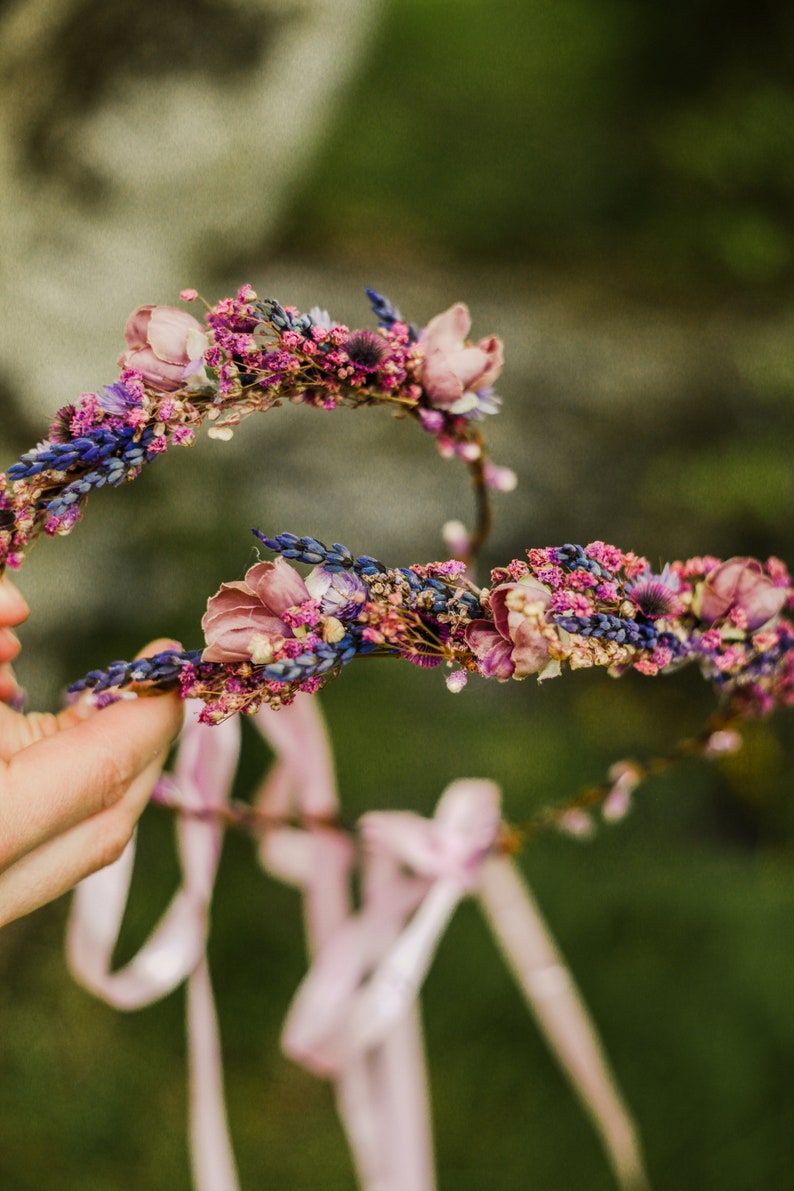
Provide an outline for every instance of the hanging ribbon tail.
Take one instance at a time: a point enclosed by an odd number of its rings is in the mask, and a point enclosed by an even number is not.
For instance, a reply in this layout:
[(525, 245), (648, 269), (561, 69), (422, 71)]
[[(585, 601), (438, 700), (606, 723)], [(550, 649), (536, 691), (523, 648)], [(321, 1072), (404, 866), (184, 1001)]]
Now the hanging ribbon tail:
[[(256, 795), (255, 804), (267, 819), (300, 818), (308, 813), (331, 820), (337, 815), (338, 802), (331, 750), (317, 701), (300, 698), (276, 713), (265, 707), (255, 716), (255, 723), (278, 756)], [(353, 844), (337, 832), (278, 826), (265, 830), (258, 849), (259, 861), (267, 872), (303, 890), (308, 953), (310, 957), (352, 914), (350, 876), (354, 860)], [(336, 1103), (360, 1186), (367, 1191), (390, 1191), (381, 1178), (383, 1155), (381, 1141), (382, 1127), (368, 1064), (356, 1061), (334, 1081)]]
[(375, 1181), (364, 1185), (398, 1191), (407, 1187), (431, 1191), (434, 1185), (432, 1142), (417, 999), (422, 984), (444, 930), (461, 899), (475, 887), (480, 864), (492, 846), (499, 826), (499, 792), (491, 782), (461, 781), (447, 788), (431, 821), (407, 812), (374, 813), (363, 818), (360, 831), (368, 848), (362, 880), (363, 906), (322, 945), (289, 1010), (282, 1037), (284, 1051), (314, 1071), (338, 1078), (354, 1064), (365, 1064), (370, 1068), (381, 1127), (381, 1161)]
[(195, 1191), (238, 1191), (238, 1181), (233, 1153), (230, 1141), (224, 1097), (222, 1059), (218, 1027), (206, 957), (202, 958), (188, 979), (187, 996), (190, 1148)]
[(394, 1025), (372, 1057), (384, 1119), (388, 1124), (383, 1141), (386, 1163), (391, 1174), (394, 1191), (410, 1188), (414, 1191), (434, 1191), (435, 1186), (433, 1145), (430, 1107), (421, 1023), (418, 1003), (414, 1003)]
[(499, 946), (547, 1040), (600, 1133), (609, 1159), (622, 1191), (650, 1191), (634, 1123), (621, 1095), (592, 1020), (527, 886), (514, 862), (505, 857), (491, 856), (481, 868), (478, 889), (479, 899)]
[[(361, 1186), (368, 1191), (402, 1191), (410, 1186), (418, 1191), (432, 1191), (434, 1180), (421, 1043), (414, 1015), (409, 1011), (379, 1047), (344, 1048), (347, 1023), (359, 986), (385, 950), (397, 937), (427, 888), (428, 884), (399, 874), (403, 881), (383, 885), (380, 898), (370, 898), (365, 908), (342, 923), (321, 947), (289, 1010), (282, 1035), (284, 1053), (316, 1074), (334, 1079), (339, 1113), (345, 1127)], [(388, 869), (397, 875), (397, 867), (387, 858)]]
[(333, 818), (339, 810), (332, 753), (323, 717), (316, 700), (309, 696), (299, 694), (291, 704), (276, 711), (266, 705), (253, 717), (257, 726), (276, 754), (285, 761), (291, 774), (295, 808), (308, 817)]
[(282, 1033), (282, 1048), (286, 1055), (320, 1077), (332, 1078), (338, 1075), (351, 1059), (365, 1050), (365, 1046), (351, 1047), (348, 1040), (348, 1028), (367, 975), (378, 962), (384, 950), (394, 942), (424, 892), (415, 882), (408, 881), (401, 885), (396, 883), (390, 898), (384, 897), (347, 918), (319, 949), (309, 971), (299, 986), (287, 1015)]
[[(416, 1000), (395, 1024), (371, 1058), (373, 1077), (377, 1082), (385, 1127), (382, 1147), (395, 1191), (410, 1187), (418, 1191), (435, 1191), (435, 1168), (431, 1110), (419, 1004)], [(375, 902), (381, 898), (388, 898), (397, 872), (405, 883), (405, 873), (390, 855), (374, 851), (366, 855), (362, 881), (362, 891), (365, 902)], [(416, 890), (419, 897), (426, 882), (416, 881)]]
[[(112, 972), (112, 959), (124, 913), (134, 861), (134, 838), (116, 863), (86, 878), (76, 889), (67, 930), (67, 960), (76, 981), (119, 1010), (137, 1009), (165, 996), (188, 976), (204, 954), (208, 909), (219, 856), (222, 829), (216, 821), (196, 818), (178, 823), (179, 856), (184, 882), (146, 943), (124, 968)], [(187, 811), (211, 811), (222, 806), (228, 798), (239, 752), (239, 726), (234, 719), (210, 729), (198, 722), (199, 701), (189, 701), (174, 772), (174, 787)]]
[[(430, 1178), (404, 1177), (405, 1157), (395, 1164), (395, 1154), (405, 1149), (406, 1126), (398, 1117), (402, 1093), (394, 1082), (393, 1063), (379, 1070), (377, 1055), (350, 1056), (344, 1064), (334, 1064), (322, 1045), (337, 1023), (334, 1007), (343, 1006), (359, 979), (359, 957), (383, 946), (384, 921), (362, 923), (353, 913), (350, 878), (355, 856), (351, 841), (317, 820), (334, 820), (338, 805), (330, 750), (316, 703), (298, 698), (289, 708), (258, 713), (257, 724), (279, 754), (255, 801), (266, 818), (303, 817), (307, 828), (275, 827), (266, 831), (260, 844), (259, 857), (266, 870), (304, 890), (308, 954), (324, 956), (327, 946), (334, 947), (327, 962), (319, 961), (324, 974), (303, 993), (305, 1009), (290, 1013), (284, 1029), (285, 1052), (316, 1073), (333, 1079), (338, 1114), (345, 1130), (359, 1184), (366, 1191), (433, 1191), (432, 1160), (429, 1164)], [(414, 1168), (431, 1151), (426, 1120), (411, 1121), (411, 1137), (418, 1139)], [(412, 1104), (402, 1112), (409, 1117), (422, 1113), (426, 1100), (422, 1070), (408, 1090)], [(405, 915), (398, 905), (385, 913), (394, 924), (384, 937), (394, 939)], [(422, 890), (411, 890), (409, 908), (414, 909)], [(415, 1049), (406, 1051), (406, 1066), (417, 1061)], [(328, 1004), (324, 991), (330, 986), (337, 990)], [(340, 949), (351, 963), (336, 964)]]
[(189, 701), (169, 790), (183, 814), (176, 825), (182, 885), (146, 943), (124, 968), (112, 972), (112, 960), (127, 900), (135, 853), (134, 839), (116, 863), (84, 880), (76, 890), (67, 931), (67, 960), (76, 980), (115, 1008), (137, 1009), (166, 995), (189, 978), (187, 1014), (191, 1156), (198, 1191), (238, 1191), (225, 1111), (218, 1030), (205, 954), (210, 905), (221, 848), (223, 829), (216, 814), (228, 801), (239, 757), (240, 727), (236, 717), (213, 727), (199, 723), (200, 701)]

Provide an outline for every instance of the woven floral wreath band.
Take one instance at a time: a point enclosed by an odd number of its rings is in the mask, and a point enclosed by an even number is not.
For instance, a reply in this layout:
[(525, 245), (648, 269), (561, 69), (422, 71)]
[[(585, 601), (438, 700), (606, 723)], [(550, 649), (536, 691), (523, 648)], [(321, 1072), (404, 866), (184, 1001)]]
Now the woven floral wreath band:
[[(491, 387), (503, 365), (502, 343), (495, 335), (471, 344), (469, 310), (459, 302), (418, 332), (385, 297), (368, 290), (379, 330), (350, 330), (316, 308), (306, 314), (256, 295), (249, 286), (207, 310), (204, 325), (184, 310), (144, 305), (128, 319), (119, 380), (57, 412), (47, 438), (0, 476), (0, 562), (15, 569), (38, 536), (68, 533), (80, 518), (91, 490), (130, 482), (172, 445), (190, 444), (205, 421), (211, 437), (227, 439), (244, 417), (290, 402), (326, 409), (380, 405), (418, 422), (446, 457), (461, 457), (471, 470), (480, 506), (479, 525), (471, 538), (453, 524), (454, 559), (395, 568), (344, 547), (286, 533), (256, 536), (280, 557), (251, 566), (242, 582), (225, 583), (207, 604), (203, 649), (170, 652), (94, 671), (72, 687), (109, 702), (125, 687), (140, 691), (177, 687), (184, 697), (204, 700), (206, 722), (290, 702), (298, 692), (314, 693), (353, 659), (366, 655), (400, 657), (422, 667), (446, 666), (448, 689), (459, 692), (471, 673), (498, 680), (556, 676), (564, 668), (605, 667), (613, 676), (631, 668), (652, 676), (694, 661), (733, 711), (757, 714), (794, 701), (794, 626), (784, 614), (794, 606), (789, 572), (779, 559), (699, 557), (669, 564), (654, 574), (645, 558), (601, 542), (533, 549), (493, 571), (489, 588), (475, 587), (466, 567), (489, 527), (488, 490), (514, 487), (514, 474), (490, 462), (479, 426), (500, 404)], [(303, 578), (293, 563), (312, 567)]]

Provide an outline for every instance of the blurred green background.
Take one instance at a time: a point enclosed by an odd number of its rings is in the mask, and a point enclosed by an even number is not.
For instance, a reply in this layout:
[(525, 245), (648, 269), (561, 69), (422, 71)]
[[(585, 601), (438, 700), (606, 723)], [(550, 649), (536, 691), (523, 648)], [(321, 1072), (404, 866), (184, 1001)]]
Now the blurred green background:
[[(188, 283), (216, 299), (243, 282), (305, 308), (318, 303), (349, 323), (367, 323), (364, 284), (384, 290), (418, 323), (460, 298), (471, 304), (475, 333), (505, 336), (504, 411), (488, 428), (495, 458), (519, 472), (519, 491), (501, 499), (482, 571), (530, 546), (602, 538), (659, 560), (699, 553), (794, 556), (792, 453), (794, 369), (794, 8), (780, 0), (765, 3), (415, 0), (325, 5), (246, 0), (168, 5), (19, 0), (1, 5), (3, 295), (7, 335), (0, 357), (6, 460), (41, 438), (47, 412), (85, 388), (112, 379), (125, 315), (136, 302), (169, 301)], [(585, 845), (548, 835), (520, 860), (593, 1012), (645, 1142), (654, 1191), (757, 1191), (794, 1182), (794, 980), (789, 928), (794, 900), (791, 718), (748, 725), (743, 751), (719, 763), (689, 762), (643, 788), (632, 816)], [(436, 460), (429, 440), (373, 411), (331, 418), (294, 408), (247, 425), (235, 440), (174, 453), (127, 491), (97, 496), (73, 539), (40, 545), (19, 577), (33, 608), (18, 669), (35, 706), (55, 706), (67, 681), (163, 632), (194, 646), (206, 595), (251, 564), (248, 525), (319, 535), (398, 564), (441, 555), (440, 524), (473, 513), (463, 473)], [(0, 1186), (11, 1191), (169, 1191), (188, 1187), (181, 992), (142, 1013), (121, 1017), (74, 986), (63, 965), (64, 901), (0, 932)], [(579, 672), (539, 688), (533, 682), (447, 694), (440, 676), (385, 663), (352, 669), (321, 697), (335, 742), (343, 802), (351, 817), (374, 806), (431, 810), (445, 783), (459, 776), (490, 776), (503, 785), (506, 816), (515, 823), (600, 777), (616, 758), (656, 754), (701, 725), (713, 703), (693, 672), (651, 682)], [(615, 1185), (591, 1128), (521, 1004), (474, 907), (464, 906), (443, 944), (424, 997), (441, 1189), (605, 1191)], [(249, 841), (230, 837), (221, 863), (210, 952), (224, 1043), (229, 1110), (243, 1188), (348, 1191), (354, 1183), (327, 1089), (279, 1056), (278, 1029), (304, 966), (298, 899), (258, 871)], [(140, 825), (140, 853), (120, 962), (143, 940), (177, 881), (169, 816), (153, 809)], [(248, 794), (267, 754), (249, 732), (237, 793)]]

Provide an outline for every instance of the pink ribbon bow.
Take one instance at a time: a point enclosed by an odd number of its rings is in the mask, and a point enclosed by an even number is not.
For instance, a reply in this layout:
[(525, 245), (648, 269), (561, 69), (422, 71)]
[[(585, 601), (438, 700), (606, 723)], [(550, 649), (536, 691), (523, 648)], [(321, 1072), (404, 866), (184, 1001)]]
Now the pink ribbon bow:
[[(453, 783), (444, 793), (431, 820), (406, 811), (365, 814), (359, 826), (368, 850), (364, 862), (361, 909), (344, 922), (319, 951), (288, 1012), (282, 1038), (286, 1053), (317, 1074), (339, 1078), (354, 1065), (403, 1049), (408, 1029), (413, 1029), (411, 1058), (392, 1070), (388, 1099), (381, 1103), (381, 1121), (394, 1135), (382, 1140), (381, 1182), (363, 1182), (365, 1189), (432, 1188), (431, 1142), (415, 1118), (412, 1129), (397, 1133), (398, 1116), (387, 1114), (385, 1103), (404, 1103), (419, 1094), (425, 1105), (423, 1062), (418, 1032), (417, 996), (442, 934), (461, 898), (476, 893), (502, 952), (549, 1043), (598, 1128), (621, 1188), (642, 1191), (647, 1185), (635, 1131), (582, 1000), (514, 862), (494, 849), (500, 826), (499, 789), (489, 781), (465, 780)], [(404, 1153), (412, 1150), (415, 1162), (409, 1178)]]
[[(489, 781), (466, 780), (453, 783), (444, 793), (431, 820), (406, 811), (365, 814), (359, 826), (365, 846), (361, 879), (361, 907), (354, 911), (351, 883), (356, 854), (351, 838), (340, 829), (332, 758), (317, 702), (302, 697), (276, 714), (266, 707), (254, 719), (277, 755), (256, 803), (268, 826), (258, 848), (263, 867), (303, 890), (311, 968), (297, 992), (285, 1022), (282, 1046), (293, 1059), (334, 1082), (338, 1107), (363, 1191), (433, 1191), (435, 1181), (418, 993), (444, 930), (462, 897), (477, 894), (504, 955), (550, 1043), (602, 1135), (609, 1158), (625, 1191), (647, 1188), (634, 1130), (582, 1001), (514, 863), (495, 849), (500, 825), (499, 789)], [(239, 753), (239, 724), (235, 718), (210, 729), (197, 722), (198, 707), (191, 704), (170, 788), (170, 799), (186, 810), (176, 826), (183, 883), (146, 944), (122, 970), (111, 971), (112, 956), (125, 908), (134, 859), (134, 840), (117, 863), (85, 880), (76, 892), (66, 946), (73, 973), (88, 989), (120, 1009), (136, 1009), (165, 995), (187, 978), (191, 1148), (197, 1191), (238, 1191), (224, 1105), (220, 1047), (205, 952), (210, 901), (222, 843), (221, 813), (228, 799)]]

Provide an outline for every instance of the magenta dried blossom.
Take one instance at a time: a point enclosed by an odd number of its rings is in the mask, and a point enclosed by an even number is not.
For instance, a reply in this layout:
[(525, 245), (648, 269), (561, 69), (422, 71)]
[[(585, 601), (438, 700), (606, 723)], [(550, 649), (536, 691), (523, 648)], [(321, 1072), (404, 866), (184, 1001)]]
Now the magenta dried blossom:
[[(471, 319), (461, 303), (433, 319), (423, 333), (403, 320), (394, 306), (378, 293), (368, 291), (380, 330), (353, 330), (315, 309), (309, 315), (271, 299), (260, 299), (249, 285), (207, 310), (203, 323), (185, 310), (152, 305), (140, 306), (130, 317), (124, 331), (126, 347), (119, 359), (120, 379), (57, 411), (47, 438), (25, 454), (0, 479), (0, 566), (19, 566), (28, 547), (41, 535), (67, 534), (81, 517), (89, 492), (106, 485), (117, 486), (133, 479), (172, 445), (191, 445), (201, 425), (209, 424), (209, 437), (228, 440), (244, 417), (291, 402), (326, 410), (377, 405), (412, 418), (436, 439), (441, 456), (461, 458), (470, 468), (478, 497), (480, 527), (471, 542), (474, 549), (488, 528), (487, 490), (510, 490), (514, 474), (490, 463), (477, 422), (499, 408), (490, 388), (502, 368), (502, 344), (494, 335), (473, 345), (464, 341)], [(196, 291), (183, 290), (183, 300), (196, 301)]]
[[(541, 680), (582, 668), (601, 667), (616, 677), (630, 669), (650, 677), (693, 662), (729, 707), (743, 714), (763, 714), (778, 706), (794, 704), (794, 625), (782, 612), (794, 605), (790, 576), (781, 561), (694, 559), (668, 564), (660, 575), (652, 575), (646, 559), (601, 542), (534, 549), (492, 572), (491, 588), (477, 589), (456, 559), (391, 569), (371, 556), (354, 557), (347, 547), (285, 533), (270, 538), (256, 532), (261, 541), (281, 558), (250, 567), (244, 582), (225, 584), (210, 600), (202, 624), (206, 639), (203, 651), (163, 655), (94, 672), (72, 688), (109, 692), (132, 684), (142, 689), (179, 686), (183, 695), (204, 700), (206, 721), (215, 723), (233, 714), (290, 703), (299, 692), (314, 693), (353, 659), (364, 655), (402, 658), (424, 668), (448, 667), (448, 689), (460, 692), (469, 673), (504, 681), (536, 675)], [(719, 614), (711, 601), (716, 579), (727, 574), (732, 585)], [(291, 563), (313, 567), (304, 580)], [(750, 587), (735, 582), (738, 562)], [(736, 613), (739, 590), (747, 606)]]

